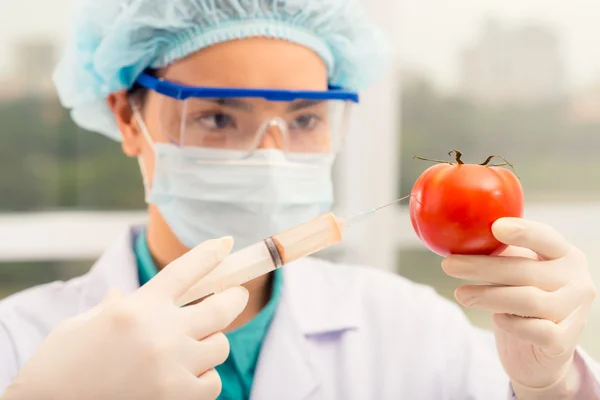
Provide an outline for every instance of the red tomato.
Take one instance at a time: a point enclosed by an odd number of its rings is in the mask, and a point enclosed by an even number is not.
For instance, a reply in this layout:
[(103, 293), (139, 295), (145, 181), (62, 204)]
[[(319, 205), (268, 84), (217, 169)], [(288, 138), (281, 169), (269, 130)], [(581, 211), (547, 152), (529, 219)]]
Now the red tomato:
[(522, 217), (524, 209), (524, 194), (518, 178), (508, 169), (496, 166), (488, 166), (489, 158), (485, 164), (462, 164), (460, 152), (456, 152), (457, 163), (441, 163), (428, 168), (418, 179), (413, 188), (410, 203), (410, 216), (413, 227), (420, 240), (432, 251), (444, 257), (452, 254), (475, 255), (488, 255), (502, 251), (507, 247), (495, 239), (491, 230), (492, 224), (498, 219), (504, 217)]

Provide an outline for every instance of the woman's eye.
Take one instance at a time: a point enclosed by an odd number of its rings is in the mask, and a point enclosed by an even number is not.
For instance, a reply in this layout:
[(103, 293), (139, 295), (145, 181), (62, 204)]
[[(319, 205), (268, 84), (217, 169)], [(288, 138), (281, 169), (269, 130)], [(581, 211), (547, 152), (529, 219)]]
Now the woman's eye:
[(321, 120), (321, 118), (315, 115), (304, 115), (297, 118), (292, 122), (291, 127), (293, 129), (312, 130), (318, 125)]
[(235, 126), (235, 122), (233, 118), (227, 114), (219, 113), (214, 114), (206, 115), (196, 118), (196, 121), (202, 125), (206, 129), (213, 130), (217, 130), (229, 128)]

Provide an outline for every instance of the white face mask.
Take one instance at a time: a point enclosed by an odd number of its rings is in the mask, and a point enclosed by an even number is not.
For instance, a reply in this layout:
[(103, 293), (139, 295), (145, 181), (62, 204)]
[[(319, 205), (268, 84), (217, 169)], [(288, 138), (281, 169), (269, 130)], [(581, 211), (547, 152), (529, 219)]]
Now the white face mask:
[(180, 147), (167, 143), (153, 143), (141, 117), (136, 112), (136, 117), (145, 136), (154, 150), (155, 156), (154, 177), (150, 183), (140, 160), (146, 193), (147, 203), (156, 205), (161, 214), (179, 240), (190, 249), (209, 239), (226, 236), (233, 236), (236, 250), (242, 248), (329, 211), (333, 203), (332, 166), (335, 158), (333, 154), (295, 154), (292, 161), (280, 150), (257, 150), (248, 158), (236, 161), (223, 161), (219, 160), (226, 150), (186, 147)]

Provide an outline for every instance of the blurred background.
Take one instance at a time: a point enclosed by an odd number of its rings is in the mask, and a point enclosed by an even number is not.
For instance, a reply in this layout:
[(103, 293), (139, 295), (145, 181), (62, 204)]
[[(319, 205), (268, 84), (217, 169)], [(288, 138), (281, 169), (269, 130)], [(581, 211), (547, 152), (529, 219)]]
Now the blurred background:
[[(503, 155), (515, 165), (526, 194), (526, 216), (552, 225), (587, 254), (594, 278), (600, 288), (600, 236), (595, 229), (600, 226), (600, 45), (600, 4), (595, 0), (523, 0), (517, 3), (500, 0), (402, 0), (390, 9), (389, 0), (368, 0), (369, 11), (392, 38), (397, 53), (392, 69), (377, 85), (365, 93), (354, 124), (336, 168), (337, 211), (343, 213), (381, 204), (409, 193), (416, 178), (430, 164), (413, 160), (413, 155), (443, 159), (449, 150), (460, 148), (466, 161), (481, 162), (490, 154)], [(86, 272), (105, 247), (131, 223), (144, 223), (143, 190), (136, 161), (123, 157), (118, 143), (78, 129), (59, 103), (50, 77), (68, 33), (75, 0), (0, 1), (0, 282), (0, 298), (40, 283), (69, 278)], [(321, 254), (325, 258), (363, 263), (392, 270), (415, 281), (431, 285), (449, 299), (460, 282), (445, 276), (438, 265), (442, 260), (425, 249), (413, 234), (405, 204), (379, 214), (359, 230), (351, 233), (344, 244)], [(600, 360), (600, 307), (596, 304), (584, 336), (584, 347)], [(489, 328), (488, 313), (466, 311), (474, 323)]]

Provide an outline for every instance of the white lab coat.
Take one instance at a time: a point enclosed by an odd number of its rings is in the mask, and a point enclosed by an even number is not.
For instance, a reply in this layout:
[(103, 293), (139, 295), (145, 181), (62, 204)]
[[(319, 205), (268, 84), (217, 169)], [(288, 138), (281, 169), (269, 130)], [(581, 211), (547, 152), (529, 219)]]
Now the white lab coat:
[[(499, 361), (491, 334), (471, 327), (459, 307), (438, 296), (432, 289), (376, 269), (332, 264), (314, 259), (306, 259), (285, 267), (281, 301), (260, 354), (251, 396), (252, 400), (385, 400), (408, 399), (413, 400), (476, 399), (489, 400), (510, 398), (510, 385)], [(0, 302), (0, 394), (50, 331), (61, 321), (90, 309), (101, 300), (109, 288), (116, 288), (128, 293), (139, 287), (135, 256), (132, 249), (136, 233), (133, 229), (105, 253), (88, 274), (65, 283), (57, 282), (29, 289)], [(598, 365), (587, 359), (588, 364), (599, 377)]]

